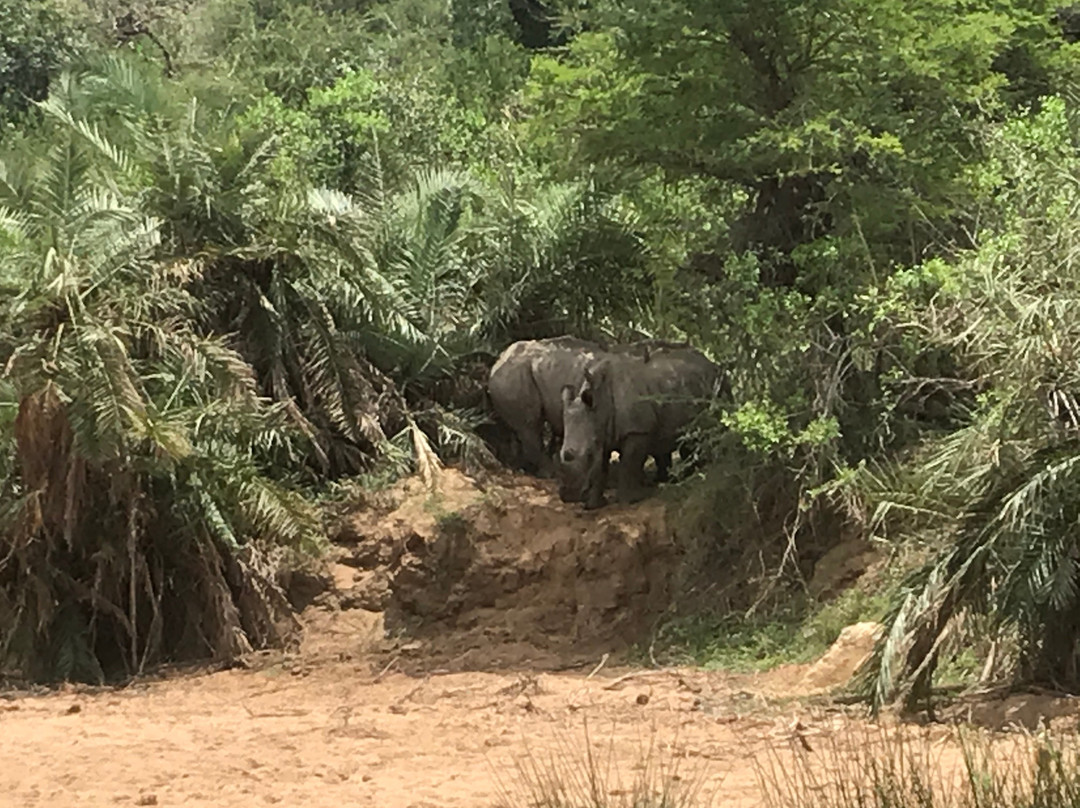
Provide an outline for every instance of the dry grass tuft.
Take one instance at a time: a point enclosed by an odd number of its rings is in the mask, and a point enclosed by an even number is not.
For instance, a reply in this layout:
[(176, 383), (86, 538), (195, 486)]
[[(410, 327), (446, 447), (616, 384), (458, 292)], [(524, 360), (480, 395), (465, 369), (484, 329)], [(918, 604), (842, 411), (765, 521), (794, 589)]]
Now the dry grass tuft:
[(1073, 808), (1080, 805), (1080, 738), (1065, 733), (991, 733), (984, 730), (869, 726), (862, 725), (816, 739), (812, 752), (794, 743), (791, 750), (773, 748), (756, 762), (765, 808)]
[(558, 734), (552, 749), (536, 754), (526, 741), (524, 754), (514, 761), (514, 782), (510, 788), (500, 781), (500, 797), (497, 808), (520, 808), (525, 805), (540, 808), (705, 808), (716, 803), (706, 786), (708, 772), (699, 762), (693, 765), (677, 751), (677, 744), (658, 740), (655, 729), (642, 739), (630, 773), (620, 770), (613, 737), (606, 743), (594, 740), (585, 720), (581, 737)]

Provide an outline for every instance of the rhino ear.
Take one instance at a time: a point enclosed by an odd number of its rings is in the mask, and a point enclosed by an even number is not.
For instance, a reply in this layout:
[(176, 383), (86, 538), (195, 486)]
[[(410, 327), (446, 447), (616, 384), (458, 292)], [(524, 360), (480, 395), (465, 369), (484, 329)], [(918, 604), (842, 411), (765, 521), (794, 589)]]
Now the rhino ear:
[(581, 400), (587, 408), (592, 409), (594, 405), (594, 394), (592, 384), (587, 381), (582, 387), (580, 393)]

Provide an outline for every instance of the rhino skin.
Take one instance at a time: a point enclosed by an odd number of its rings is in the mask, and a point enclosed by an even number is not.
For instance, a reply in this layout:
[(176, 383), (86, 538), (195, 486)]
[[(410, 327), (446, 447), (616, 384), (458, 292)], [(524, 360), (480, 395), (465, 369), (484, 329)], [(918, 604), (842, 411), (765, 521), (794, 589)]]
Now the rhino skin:
[[(689, 341), (677, 342), (656, 338), (645, 338), (629, 343), (616, 344), (605, 349), (609, 353), (638, 355), (647, 363), (651, 356), (673, 351), (691, 349)], [(660, 449), (652, 452), (656, 467), (656, 482), (661, 483), (668, 481), (673, 452)], [(565, 476), (563, 474), (563, 484), (559, 492), (564, 501), (579, 501), (580, 493), (575, 493), (572, 486), (567, 486)], [(581, 376), (572, 386), (579, 386), (584, 379), (584, 369)]]
[(543, 476), (551, 476), (554, 470), (553, 452), (544, 447), (544, 423), (550, 424), (554, 434), (552, 449), (559, 447), (563, 430), (561, 390), (565, 385), (579, 386), (586, 366), (592, 359), (603, 354), (603, 347), (597, 343), (570, 336), (561, 336), (537, 340), (524, 340), (513, 343), (502, 353), (491, 368), (487, 385), (488, 397), (495, 414), (516, 436), (518, 445), (511, 464)]
[[(687, 347), (683, 344), (651, 339), (611, 346), (567, 335), (556, 337), (515, 342), (502, 352), (492, 367), (488, 377), (487, 398), (498, 420), (508, 427), (515, 440), (498, 453), (507, 464), (543, 476), (553, 476), (563, 433), (561, 389), (567, 385), (577, 388), (584, 379), (584, 369), (589, 362), (607, 353), (640, 355), (645, 359), (658, 352)], [(658, 481), (666, 481), (671, 462), (671, 453), (655, 455)], [(551, 425), (553, 436), (550, 448), (544, 446), (544, 423)], [(562, 491), (563, 498), (570, 502), (570, 491)]]
[(583, 501), (589, 510), (603, 506), (611, 451), (619, 451), (617, 488), (620, 502), (637, 502), (647, 494), (643, 466), (649, 454), (658, 459), (667, 458), (668, 464), (680, 432), (692, 421), (708, 398), (719, 395), (730, 398), (730, 383), (719, 367), (697, 350), (687, 346), (664, 345), (645, 351), (609, 352), (591, 359), (582, 371), (582, 382), (561, 388), (564, 427), (559, 469), (560, 493), (566, 501)]

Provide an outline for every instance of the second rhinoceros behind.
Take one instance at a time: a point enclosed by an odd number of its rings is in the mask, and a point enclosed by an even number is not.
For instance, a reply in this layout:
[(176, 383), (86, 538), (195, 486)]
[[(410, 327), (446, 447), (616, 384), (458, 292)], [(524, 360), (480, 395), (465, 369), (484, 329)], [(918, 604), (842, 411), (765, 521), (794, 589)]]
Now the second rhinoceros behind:
[(611, 451), (619, 451), (617, 490), (621, 502), (634, 502), (645, 496), (644, 462), (647, 456), (670, 456), (682, 431), (692, 421), (706, 401), (717, 394), (730, 396), (730, 386), (720, 368), (697, 350), (689, 347), (664, 346), (645, 352), (608, 353), (592, 359), (582, 371), (582, 382), (562, 388), (563, 426), (560, 472), (563, 499), (583, 501), (588, 509), (603, 506)]
[(515, 463), (527, 470), (547, 477), (553, 470), (552, 454), (544, 446), (544, 423), (550, 424), (553, 432), (553, 447), (557, 452), (563, 431), (562, 407), (560, 392), (563, 386), (580, 384), (586, 364), (604, 352), (600, 344), (569, 336), (525, 341), (514, 342), (500, 356), (491, 369), (488, 382), (488, 395), (496, 415), (512, 430), (518, 441), (520, 454)]

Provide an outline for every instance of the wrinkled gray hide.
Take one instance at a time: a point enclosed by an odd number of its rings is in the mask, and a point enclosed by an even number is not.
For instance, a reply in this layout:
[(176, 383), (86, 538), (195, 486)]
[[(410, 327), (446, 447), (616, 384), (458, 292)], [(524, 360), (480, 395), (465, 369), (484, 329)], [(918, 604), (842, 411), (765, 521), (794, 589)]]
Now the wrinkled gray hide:
[(644, 463), (647, 456), (670, 458), (680, 433), (693, 419), (706, 400), (716, 394), (731, 395), (721, 369), (692, 347), (663, 346), (650, 350), (608, 353), (594, 358), (583, 370), (581, 384), (562, 388), (564, 434), (560, 459), (560, 491), (568, 501), (583, 500), (588, 509), (603, 506), (611, 450), (619, 452), (617, 489), (621, 502), (639, 501), (646, 494)]
[(554, 469), (552, 453), (544, 448), (544, 423), (550, 424), (554, 433), (552, 446), (555, 451), (560, 446), (563, 429), (561, 390), (565, 385), (580, 386), (584, 369), (591, 360), (602, 354), (601, 346), (592, 342), (568, 336), (547, 339), (519, 341), (509, 346), (500, 356), (492, 368), (488, 380), (488, 394), (495, 413), (516, 435), (520, 451), (515, 463), (525, 470), (549, 477)]

